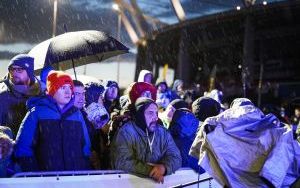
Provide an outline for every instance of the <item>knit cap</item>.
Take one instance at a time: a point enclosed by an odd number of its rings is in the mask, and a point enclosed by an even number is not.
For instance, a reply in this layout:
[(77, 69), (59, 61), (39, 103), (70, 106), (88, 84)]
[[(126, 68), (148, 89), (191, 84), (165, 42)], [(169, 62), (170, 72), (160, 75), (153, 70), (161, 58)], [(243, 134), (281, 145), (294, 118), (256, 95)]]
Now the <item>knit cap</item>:
[(200, 121), (204, 121), (206, 118), (218, 115), (220, 112), (221, 108), (220, 103), (219, 103), (215, 100), (209, 97), (200, 97), (193, 102), (192, 107), (192, 111), (195, 115)]
[(47, 90), (49, 95), (54, 96), (58, 89), (65, 84), (70, 84), (72, 88), (72, 92), (73, 91), (74, 85), (72, 79), (70, 75), (64, 72), (60, 71), (50, 71), (48, 76), (47, 79)]
[(35, 80), (34, 75), (34, 58), (26, 54), (19, 54), (12, 58), (9, 64), (8, 65), (8, 69), (10, 69), (10, 67), (14, 65), (14, 66), (18, 66), (24, 69), (27, 73), (30, 79), (30, 80), (32, 84)]

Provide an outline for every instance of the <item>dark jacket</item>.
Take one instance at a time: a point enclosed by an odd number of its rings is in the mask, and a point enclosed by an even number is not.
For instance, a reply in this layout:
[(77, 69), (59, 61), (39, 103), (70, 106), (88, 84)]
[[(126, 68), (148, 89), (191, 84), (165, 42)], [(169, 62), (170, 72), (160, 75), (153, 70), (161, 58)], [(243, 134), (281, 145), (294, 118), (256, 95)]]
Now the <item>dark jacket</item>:
[(86, 170), (90, 168), (88, 158), (90, 155), (90, 141), (85, 123), (81, 112), (71, 104), (61, 112), (56, 103), (50, 96), (40, 98), (33, 98), (27, 103), (30, 110), (26, 115), (20, 127), (16, 141), (15, 155), (23, 171), (50, 171), (73, 170)]
[(112, 144), (112, 159), (114, 168), (120, 170), (124, 170), (128, 172), (146, 176), (148, 176), (152, 168), (153, 167), (147, 163), (163, 164), (166, 169), (166, 175), (172, 174), (181, 167), (181, 158), (180, 153), (173, 140), (171, 136), (166, 129), (159, 125), (158, 126), (154, 133), (155, 135), (152, 146), (152, 152), (151, 152), (149, 143), (145, 131), (138, 127), (133, 121), (130, 121), (121, 127), (116, 135)]
[(199, 123), (199, 121), (192, 112), (191, 112), (187, 109), (179, 109), (175, 111), (174, 115), (170, 124), (169, 130), (177, 146), (180, 151), (182, 158), (182, 167), (189, 167), (195, 170), (200, 173), (204, 173), (204, 171), (198, 164), (198, 159), (195, 158), (189, 155), (189, 151), (192, 144), (195, 138), (197, 131)]
[(0, 114), (0, 125), (9, 127), (12, 131), (15, 139), (15, 137), (18, 131), (20, 125), (27, 112), (26, 107), (26, 102), (29, 98), (33, 96), (40, 95), (42, 91), (41, 92), (41, 87), (39, 83), (37, 82), (29, 87), (29, 88), (20, 89), (18, 90), (8, 79), (0, 83), (0, 99), (1, 103)]

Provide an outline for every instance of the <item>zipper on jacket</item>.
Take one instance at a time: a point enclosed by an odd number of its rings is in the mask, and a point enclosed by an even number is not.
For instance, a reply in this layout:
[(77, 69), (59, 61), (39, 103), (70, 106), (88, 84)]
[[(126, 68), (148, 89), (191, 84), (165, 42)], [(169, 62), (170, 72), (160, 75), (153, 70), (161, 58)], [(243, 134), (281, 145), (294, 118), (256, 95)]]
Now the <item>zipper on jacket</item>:
[(63, 156), (62, 154), (63, 166), (64, 170), (66, 170), (65, 158), (65, 154), (64, 151), (65, 153), (64, 146), (64, 138), (63, 127), (62, 123), (63, 121), (64, 120), (60, 119), (59, 126), (60, 126), (61, 138), (61, 144), (62, 152)]

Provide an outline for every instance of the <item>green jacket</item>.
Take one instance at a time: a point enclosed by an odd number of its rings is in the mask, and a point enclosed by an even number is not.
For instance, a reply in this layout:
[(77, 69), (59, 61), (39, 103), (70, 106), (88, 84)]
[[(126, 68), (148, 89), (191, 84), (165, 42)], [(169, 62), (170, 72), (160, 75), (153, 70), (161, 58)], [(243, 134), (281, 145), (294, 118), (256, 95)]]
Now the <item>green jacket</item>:
[(148, 140), (147, 134), (140, 127), (136, 126), (134, 122), (130, 121), (122, 126), (116, 135), (113, 142), (111, 151), (112, 156), (113, 168), (126, 171), (132, 173), (141, 175), (148, 176), (152, 168), (153, 167), (147, 163), (162, 164), (166, 167), (166, 175), (172, 174), (181, 167), (182, 159), (179, 151), (171, 136), (164, 127), (158, 125), (158, 127), (155, 131), (153, 135), (155, 135), (153, 140), (152, 149), (152, 153), (151, 151), (149, 142), (153, 137)]

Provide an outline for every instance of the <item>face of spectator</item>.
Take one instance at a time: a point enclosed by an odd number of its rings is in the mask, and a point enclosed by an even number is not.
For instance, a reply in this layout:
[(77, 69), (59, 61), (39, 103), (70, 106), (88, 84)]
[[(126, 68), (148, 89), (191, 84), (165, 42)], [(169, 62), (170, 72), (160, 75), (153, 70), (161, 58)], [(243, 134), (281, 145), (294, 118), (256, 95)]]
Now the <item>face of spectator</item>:
[(159, 84), (157, 90), (159, 93), (163, 93), (166, 92), (167, 87), (166, 86), (165, 84)]
[(155, 131), (155, 130), (157, 126), (158, 114), (158, 107), (154, 104), (153, 103), (149, 105), (148, 108), (145, 109), (144, 113), (145, 121), (147, 125), (148, 130), (151, 132)]
[(29, 85), (30, 83), (30, 79), (26, 71), (26, 70), (21, 67), (17, 66), (12, 66), (10, 67), (9, 68), (9, 76), (13, 84), (14, 83), (16, 85)]
[(170, 121), (171, 121), (176, 110), (173, 106), (169, 104), (166, 109), (165, 112), (167, 116), (169, 122)]
[(78, 109), (82, 109), (85, 103), (85, 90), (83, 86), (75, 86), (74, 89), (74, 106), (78, 108)]
[(114, 86), (110, 87), (109, 87), (106, 92), (106, 99), (111, 101), (117, 98), (118, 92), (118, 88)]
[(146, 74), (144, 77), (144, 82), (149, 83), (151, 84), (152, 82), (152, 75), (150, 74)]
[(140, 96), (141, 97), (153, 98), (152, 97), (151, 92), (147, 90), (145, 91), (143, 91)]
[(61, 109), (67, 104), (70, 102), (72, 95), (72, 86), (69, 84), (65, 84), (59, 88), (56, 92), (53, 97), (57, 103), (58, 105)]
[(183, 83), (182, 83), (178, 85), (176, 89), (178, 90), (176, 91), (181, 91), (179, 92), (183, 91)]

